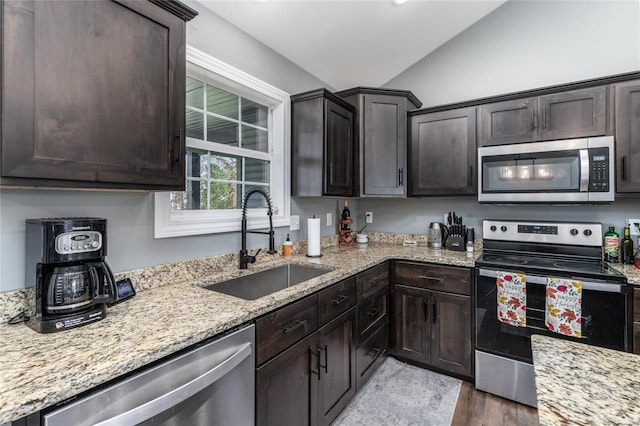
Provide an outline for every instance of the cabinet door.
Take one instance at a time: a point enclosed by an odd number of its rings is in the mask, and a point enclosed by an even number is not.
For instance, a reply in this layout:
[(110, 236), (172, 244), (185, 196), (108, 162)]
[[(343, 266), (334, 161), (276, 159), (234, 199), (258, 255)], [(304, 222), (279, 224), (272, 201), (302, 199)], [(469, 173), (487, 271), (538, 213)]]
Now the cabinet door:
[(324, 195), (343, 196), (352, 196), (354, 192), (354, 149), (353, 126), (353, 113), (350, 111), (334, 103), (330, 100), (325, 100), (325, 115), (326, 119), (325, 128), (325, 158)]
[(512, 100), (483, 105), (479, 107), (479, 117), (478, 142), (479, 146), (487, 146), (536, 141), (538, 137), (536, 122), (537, 102), (537, 98), (529, 98)]
[(257, 369), (256, 376), (256, 426), (304, 426), (317, 424), (317, 402), (319, 386), (318, 355), (315, 351), (317, 344), (317, 334), (314, 333)]
[(319, 337), (320, 375), (318, 409), (319, 425), (328, 425), (334, 420), (355, 394), (357, 377), (356, 368), (355, 323), (355, 309), (353, 308), (323, 327), (318, 331)]
[(606, 86), (595, 87), (542, 96), (539, 99), (539, 104), (541, 117), (539, 124), (539, 140), (551, 140), (606, 135)]
[(429, 291), (422, 289), (400, 285), (394, 285), (393, 302), (393, 321), (392, 328), (394, 354), (400, 357), (428, 364), (430, 355), (429, 322), (430, 304)]
[(472, 355), (471, 306), (470, 297), (440, 292), (432, 292), (430, 301), (431, 307), (431, 351), (430, 364), (435, 367), (470, 377), (472, 377)]
[(363, 158), (363, 196), (405, 195), (406, 129), (407, 125), (406, 102), (406, 97), (366, 94), (364, 98), (364, 134), (362, 140), (363, 145), (361, 150)]
[(640, 192), (640, 80), (633, 81), (614, 85), (615, 97), (615, 132), (616, 154), (616, 191), (622, 193), (629, 193)]
[(441, 112), (411, 116), (411, 148), (409, 156), (411, 163), (409, 195), (415, 196), (430, 195), (472, 195), (476, 193), (476, 180), (474, 174), (476, 158), (476, 107), (472, 107)]
[(185, 52), (184, 47), (184, 21), (150, 2), (126, 1), (95, 1), (77, 2), (55, 1), (2, 1), (3, 15), (2, 183), (44, 186), (138, 188), (143, 189), (184, 189)]

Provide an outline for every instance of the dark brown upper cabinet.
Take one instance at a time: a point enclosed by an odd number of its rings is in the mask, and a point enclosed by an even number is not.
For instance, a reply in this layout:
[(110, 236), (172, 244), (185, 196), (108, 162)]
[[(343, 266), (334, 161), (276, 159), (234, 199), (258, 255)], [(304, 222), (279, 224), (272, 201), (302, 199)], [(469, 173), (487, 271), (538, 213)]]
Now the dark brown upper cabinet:
[(325, 89), (320, 89), (291, 96), (292, 112), (292, 159), (292, 196), (355, 196), (354, 161), (355, 152), (354, 137), (354, 107)]
[(606, 86), (593, 87), (534, 97), (510, 100), (482, 105), (479, 108), (479, 126), (478, 130), (479, 146), (484, 146), (596, 136), (605, 135), (607, 130), (607, 93)]
[(476, 107), (471, 107), (430, 113), (415, 112), (410, 114), (411, 143), (409, 151), (410, 178), (408, 195), (412, 196), (449, 195), (474, 195), (476, 191), (475, 167), (476, 157)]
[(640, 193), (640, 79), (613, 85), (615, 101), (615, 130), (616, 152), (616, 190), (620, 193)]
[(359, 87), (335, 93), (340, 97), (355, 106), (356, 112), (355, 116), (357, 149), (356, 164), (355, 162), (357, 191), (358, 195), (364, 197), (406, 196), (407, 168), (406, 162), (407, 142), (407, 111), (421, 107), (421, 103), (411, 92), (400, 90)]
[(185, 146), (184, 135), (185, 109), (185, 21), (197, 15), (195, 11), (175, 1), (88, 1), (84, 2), (15, 0), (2, 2), (2, 87), (1, 182), (2, 186), (25, 186), (140, 189), (149, 190), (184, 189)]

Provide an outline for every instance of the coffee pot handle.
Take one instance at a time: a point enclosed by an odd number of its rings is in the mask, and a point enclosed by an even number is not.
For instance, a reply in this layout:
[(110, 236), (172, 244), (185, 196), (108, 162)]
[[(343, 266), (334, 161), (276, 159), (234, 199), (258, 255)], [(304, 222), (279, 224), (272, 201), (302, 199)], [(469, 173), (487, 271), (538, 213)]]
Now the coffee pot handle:
[(95, 268), (100, 269), (104, 272), (104, 276), (106, 280), (106, 286), (109, 288), (104, 288), (104, 293), (95, 295), (94, 300), (94, 304), (103, 303), (112, 303), (116, 301), (117, 295), (117, 290), (115, 284), (115, 280), (112, 272), (110, 268), (106, 262), (95, 263)]

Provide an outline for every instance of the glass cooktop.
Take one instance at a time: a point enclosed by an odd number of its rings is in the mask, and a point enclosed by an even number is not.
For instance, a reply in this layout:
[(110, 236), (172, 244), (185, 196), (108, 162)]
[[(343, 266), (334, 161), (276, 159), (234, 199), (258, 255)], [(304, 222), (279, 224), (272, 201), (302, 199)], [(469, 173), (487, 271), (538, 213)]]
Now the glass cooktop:
[(555, 274), (559, 273), (566, 276), (580, 278), (587, 278), (619, 282), (626, 282), (626, 277), (604, 262), (596, 259), (592, 260), (586, 259), (570, 259), (554, 256), (543, 256), (524, 254), (486, 253), (485, 251), (476, 261), (476, 266), (481, 267), (490, 267), (494, 269), (498, 269), (502, 268), (507, 269), (521, 270), (525, 272), (537, 273), (542, 275)]

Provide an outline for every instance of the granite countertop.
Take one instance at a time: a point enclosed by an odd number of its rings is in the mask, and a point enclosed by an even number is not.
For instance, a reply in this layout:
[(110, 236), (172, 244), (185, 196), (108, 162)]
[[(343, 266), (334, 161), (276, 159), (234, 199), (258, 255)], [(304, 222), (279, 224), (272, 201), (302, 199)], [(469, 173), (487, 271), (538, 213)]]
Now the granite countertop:
[[(473, 268), (478, 251), (472, 254), (393, 244), (371, 242), (365, 245), (325, 248), (321, 258), (310, 258), (299, 254), (287, 260), (278, 255), (276, 259), (251, 266), (249, 271), (238, 271), (235, 262), (227, 262), (221, 270), (197, 277), (179, 280), (180, 274), (165, 265), (166, 277), (172, 277), (172, 283), (139, 291), (136, 297), (108, 309), (108, 317), (96, 323), (58, 333), (40, 334), (23, 325), (0, 325), (0, 363), (3, 367), (0, 371), (0, 424), (12, 421), (40, 410), (237, 326), (250, 321), (268, 312), (389, 259), (402, 259)], [(202, 285), (267, 268), (287, 262), (309, 264), (332, 269), (324, 275), (253, 301), (247, 301), (205, 289)], [(195, 275), (186, 268), (183, 273), (187, 278)]]
[(538, 409), (539, 424), (543, 426), (552, 425), (603, 425), (607, 424), (626, 425), (640, 425), (640, 356), (628, 353), (540, 335), (532, 335), (532, 346)]

